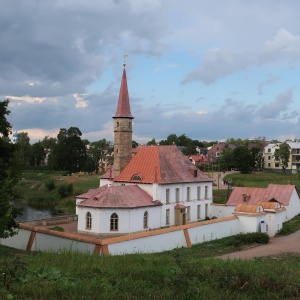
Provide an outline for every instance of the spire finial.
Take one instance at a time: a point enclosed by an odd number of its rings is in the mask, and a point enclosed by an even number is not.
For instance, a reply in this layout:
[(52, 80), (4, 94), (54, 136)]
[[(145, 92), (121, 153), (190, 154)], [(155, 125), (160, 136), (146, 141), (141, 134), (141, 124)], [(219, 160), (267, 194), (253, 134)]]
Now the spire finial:
[(125, 70), (126, 67), (126, 58), (129, 56), (126, 54), (124, 54), (124, 63), (123, 64)]

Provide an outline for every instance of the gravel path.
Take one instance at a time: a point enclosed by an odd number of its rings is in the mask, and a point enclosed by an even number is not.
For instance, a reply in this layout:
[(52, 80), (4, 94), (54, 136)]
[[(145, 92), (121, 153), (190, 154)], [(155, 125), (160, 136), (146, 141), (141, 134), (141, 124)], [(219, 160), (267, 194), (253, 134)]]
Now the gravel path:
[(223, 255), (218, 257), (224, 259), (253, 259), (257, 257), (276, 255), (283, 253), (300, 253), (300, 230), (288, 236), (283, 236), (271, 238), (269, 243), (265, 245), (260, 245), (249, 249)]

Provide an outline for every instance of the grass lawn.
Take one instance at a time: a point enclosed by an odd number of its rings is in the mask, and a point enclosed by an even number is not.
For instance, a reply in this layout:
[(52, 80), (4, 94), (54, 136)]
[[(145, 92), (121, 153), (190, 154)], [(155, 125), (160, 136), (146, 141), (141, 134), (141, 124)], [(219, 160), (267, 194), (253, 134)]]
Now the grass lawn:
[(17, 253), (6, 247), (0, 247), (0, 270), (2, 278), (0, 282), (0, 299), (7, 299), (149, 299), (276, 299), (300, 299), (300, 279), (298, 275), (300, 271), (300, 255), (294, 253), (292, 256), (283, 254), (275, 257), (258, 259), (251, 261), (213, 259), (212, 256), (240, 249), (241, 246), (231, 245), (230, 238), (220, 240), (197, 245), (189, 249), (184, 248), (157, 254), (141, 254), (101, 257), (94, 255), (64, 251), (57, 253), (47, 252), (29, 253)]

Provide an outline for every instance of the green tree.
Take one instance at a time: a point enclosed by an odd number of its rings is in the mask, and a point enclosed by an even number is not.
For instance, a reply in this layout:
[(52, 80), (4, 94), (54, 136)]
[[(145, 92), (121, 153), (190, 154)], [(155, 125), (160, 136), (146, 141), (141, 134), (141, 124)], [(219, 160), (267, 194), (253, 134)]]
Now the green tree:
[(44, 152), (44, 148), (41, 141), (38, 142), (33, 144), (30, 148), (30, 153), (29, 162), (31, 166), (40, 166), (41, 162), (45, 159), (46, 155), (45, 150)]
[(153, 139), (147, 142), (148, 147), (149, 146), (153, 145), (156, 146), (157, 144), (156, 140), (155, 139), (154, 137)]
[(224, 148), (222, 154), (218, 159), (217, 161), (219, 170), (230, 170), (236, 166), (233, 163), (233, 153), (232, 149), (226, 148)]
[(50, 136), (45, 136), (45, 137), (41, 142), (42, 145), (44, 149), (52, 149), (56, 144), (57, 143), (57, 139), (56, 138), (48, 137)]
[(57, 136), (57, 143), (54, 147), (50, 153), (49, 158), (49, 163), (54, 169), (63, 170), (67, 170), (70, 176), (74, 172), (82, 170), (85, 164), (87, 155), (86, 154), (86, 148), (80, 137), (82, 134), (80, 130), (76, 127), (71, 127), (68, 129), (62, 128)]
[(137, 148), (138, 146), (138, 142), (137, 142), (134, 140), (132, 140), (132, 148)]
[(27, 132), (20, 132), (18, 136), (16, 141), (17, 149), (16, 155), (17, 159), (21, 162), (23, 168), (27, 166), (29, 164), (30, 156), (30, 151), (31, 147), (30, 143), (30, 139)]
[(285, 174), (290, 158), (290, 147), (286, 142), (279, 144), (279, 148), (277, 152), (276, 153), (278, 156), (280, 162), (281, 168), (282, 166), (282, 170)]
[(253, 157), (251, 152), (248, 148), (247, 146), (239, 146), (233, 150), (233, 162), (235, 167), (240, 170), (240, 172), (244, 174), (251, 173), (252, 169), (253, 170), (255, 162), (254, 163)]
[(162, 140), (160, 141), (160, 145), (177, 145), (177, 143), (178, 139), (176, 134), (170, 134), (167, 138), (166, 140)]
[(12, 199), (12, 188), (17, 182), (19, 178), (19, 172), (18, 167), (15, 163), (14, 157), (17, 147), (17, 146), (10, 143), (8, 136), (11, 132), (11, 126), (6, 117), (10, 112), (7, 108), (9, 103), (9, 99), (4, 101), (0, 102), (0, 166), (0, 238), (6, 238), (15, 234), (18, 227), (17, 223), (15, 222), (15, 218), (20, 214), (20, 210), (17, 209), (10, 204)]

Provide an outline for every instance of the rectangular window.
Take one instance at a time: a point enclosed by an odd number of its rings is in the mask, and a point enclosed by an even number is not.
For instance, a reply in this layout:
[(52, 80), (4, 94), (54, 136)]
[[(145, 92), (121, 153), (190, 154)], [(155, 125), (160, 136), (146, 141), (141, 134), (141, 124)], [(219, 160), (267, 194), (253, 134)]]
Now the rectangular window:
[(197, 200), (200, 200), (201, 198), (201, 187), (199, 186), (197, 186)]
[(169, 204), (170, 202), (170, 189), (166, 189), (166, 203)]
[(207, 219), (208, 215), (208, 204), (205, 204), (205, 216)]
[(279, 167), (279, 163), (275, 163), (275, 167)]
[(272, 164), (268, 163), (268, 167), (272, 166), (270, 165)]
[(187, 201), (190, 201), (190, 187), (187, 187)]
[(166, 225), (169, 225), (170, 223), (170, 209), (166, 209)]
[(208, 186), (205, 186), (205, 199), (208, 199)]
[(271, 156), (268, 156), (268, 160), (271, 160)]
[(197, 205), (197, 219), (201, 219), (201, 205)]
[(178, 188), (176, 188), (176, 202), (178, 203), (180, 200), (180, 189)]
[(191, 220), (190, 207), (189, 205), (187, 208), (187, 213), (188, 221), (190, 221)]

